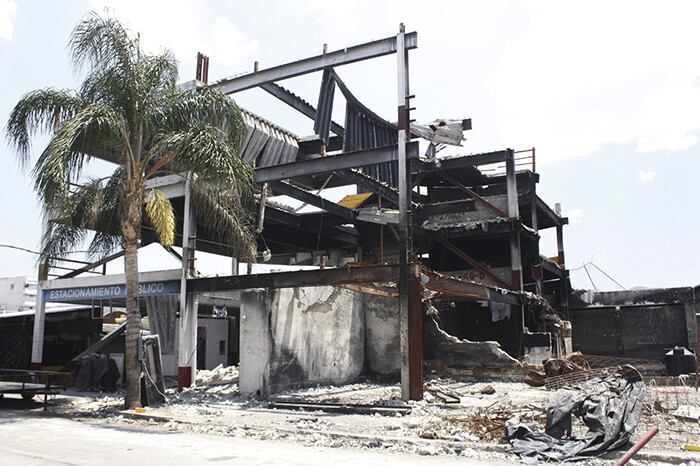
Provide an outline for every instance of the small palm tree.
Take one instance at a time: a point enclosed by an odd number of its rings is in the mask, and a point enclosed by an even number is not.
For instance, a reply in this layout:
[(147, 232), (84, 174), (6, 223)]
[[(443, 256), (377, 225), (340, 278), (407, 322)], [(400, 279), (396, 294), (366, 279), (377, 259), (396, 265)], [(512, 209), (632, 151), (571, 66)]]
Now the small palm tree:
[[(237, 155), (247, 130), (240, 111), (232, 100), (214, 89), (201, 89), (197, 92), (177, 92), (177, 63), (170, 51), (155, 55), (145, 54), (140, 48), (138, 36), (134, 36), (117, 20), (92, 13), (76, 25), (69, 43), (75, 70), (86, 69), (86, 77), (78, 91), (43, 89), (27, 93), (12, 110), (7, 126), (7, 136), (24, 166), (30, 158), (30, 138), (39, 131), (52, 132), (51, 140), (38, 158), (32, 171), (35, 189), (41, 198), (46, 228), (42, 243), (43, 260), (50, 261), (63, 257), (93, 234), (88, 250), (96, 257), (121, 246), (125, 253), (126, 297), (127, 314), (125, 372), (127, 387), (125, 406), (134, 407), (140, 404), (140, 314), (137, 295), (138, 277), (137, 249), (143, 220), (149, 222), (163, 246), (171, 246), (174, 238), (174, 211), (167, 196), (147, 185), (148, 178), (176, 172), (189, 180), (200, 221), (208, 222), (209, 230), (231, 247), (231, 252), (243, 260), (253, 260), (255, 250), (248, 207), (252, 201), (252, 171)], [(117, 169), (107, 178), (85, 180), (80, 174), (84, 166), (94, 156), (117, 163)]]

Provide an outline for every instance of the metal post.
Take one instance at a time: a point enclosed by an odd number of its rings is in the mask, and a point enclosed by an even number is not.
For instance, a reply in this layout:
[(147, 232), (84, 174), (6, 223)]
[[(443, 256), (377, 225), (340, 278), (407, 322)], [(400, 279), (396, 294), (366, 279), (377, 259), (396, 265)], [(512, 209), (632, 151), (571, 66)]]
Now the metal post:
[[(536, 182), (534, 176), (531, 179), (530, 187), (530, 191), (531, 221), (532, 227), (535, 231), (538, 236), (537, 239), (539, 245), (539, 237), (537, 211), (537, 205)], [(536, 291), (538, 295), (543, 295), (543, 280), (541, 276), (535, 277)], [(537, 251), (539, 252), (539, 246)]]
[[(35, 370), (41, 370), (43, 359), (43, 348), (45, 324), (45, 303), (43, 297), (43, 283), (48, 279), (49, 265), (48, 258), (44, 258), (39, 266), (37, 285), (37, 292), (35, 304), (35, 310), (33, 331), (32, 344), (32, 351), (30, 365), (30, 369)], [(48, 227), (45, 218), (42, 224), (44, 232)]]
[[(515, 220), (519, 219), (519, 210), (517, 184), (514, 159), (514, 153), (512, 149), (508, 149), (506, 156), (506, 182), (508, 206), (508, 215), (510, 219)], [(512, 276), (512, 286), (514, 291), (521, 291), (523, 283), (522, 278), (522, 269), (520, 249), (520, 236), (519, 231), (511, 231), (510, 236), (511, 264)]]
[(415, 316), (417, 312), (422, 317), (422, 311), (416, 309), (420, 302), (415, 303), (415, 291), (418, 287), (413, 283), (409, 290), (409, 254), (412, 249), (411, 220), (410, 212), (411, 192), (410, 171), (408, 166), (406, 145), (410, 132), (409, 104), (408, 59), (404, 33), (405, 29), (403, 23), (397, 36), (398, 114), (398, 146), (399, 236), (399, 297), (401, 360), (401, 385), (402, 399), (406, 400), (411, 399), (418, 400), (422, 399), (422, 373), (420, 369), (422, 362), (422, 349), (419, 355), (417, 349), (422, 346), (422, 332), (417, 328)]
[(196, 227), (194, 213), (191, 203), (191, 194), (190, 181), (188, 177), (185, 187), (184, 212), (182, 235), (182, 264), (180, 294), (179, 341), (178, 364), (178, 392), (184, 388), (193, 385), (196, 377), (196, 365), (197, 299), (195, 295), (188, 299), (187, 290), (187, 280), (193, 267), (192, 245)]
[(42, 285), (44, 281), (42, 280), (37, 283), (37, 292), (35, 306), (34, 325), (33, 330), (32, 351), (30, 369), (35, 370), (41, 370), (42, 366), (44, 333), (45, 323), (45, 303), (43, 297)]

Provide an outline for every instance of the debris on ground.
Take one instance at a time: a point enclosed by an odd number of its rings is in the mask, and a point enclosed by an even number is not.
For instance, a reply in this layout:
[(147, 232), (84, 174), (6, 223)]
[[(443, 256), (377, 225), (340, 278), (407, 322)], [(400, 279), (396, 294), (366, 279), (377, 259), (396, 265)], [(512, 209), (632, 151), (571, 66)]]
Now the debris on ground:
[[(572, 387), (558, 390), (548, 411), (545, 433), (537, 432), (517, 417), (510, 419), (506, 427), (507, 438), (511, 443), (513, 452), (521, 456), (525, 461), (561, 461), (590, 456), (599, 456), (609, 451), (619, 449), (628, 443), (639, 421), (644, 403), (646, 388), (641, 375), (631, 366), (621, 367), (615, 374), (601, 379), (596, 378)], [(589, 430), (584, 435), (576, 435), (572, 429), (572, 414), (577, 415)]]
[[(508, 420), (516, 417), (534, 432), (545, 430), (550, 399), (556, 393), (541, 387), (535, 388), (519, 382), (492, 381), (488, 383), (468, 381), (442, 376), (426, 376), (423, 401), (402, 401), (399, 383), (377, 383), (367, 379), (344, 385), (323, 385), (289, 390), (275, 395), (270, 401), (291, 401), (306, 405), (293, 408), (268, 406), (268, 402), (239, 395), (237, 382), (208, 385), (200, 383), (178, 394), (173, 383), (167, 391), (168, 404), (149, 409), (143, 414), (122, 412), (124, 392), (108, 396), (76, 392), (59, 395), (49, 409), (55, 414), (90, 422), (161, 430), (165, 432), (275, 440), (313, 446), (372, 449), (427, 455), (455, 455), (500, 464), (517, 464), (522, 460), (508, 451), (510, 447), (504, 440)], [(660, 380), (647, 385), (647, 401), (638, 426), (631, 439), (633, 443), (655, 425), (660, 431), (633, 460), (637, 464), (649, 464), (650, 458), (672, 458), (678, 464), (698, 458), (696, 452), (682, 450), (683, 445), (696, 445), (700, 434), (700, 422), (672, 416), (681, 405), (700, 406), (700, 396), (690, 386), (666, 386), (666, 382)], [(369, 408), (397, 407), (397, 413), (359, 412), (340, 413), (323, 410), (317, 405), (365, 405)], [(595, 466), (609, 464), (611, 459), (589, 457), (581, 464)], [(584, 435), (584, 428), (576, 418), (571, 426), (576, 436)], [(481, 393), (488, 385), (493, 386), (496, 396)], [(236, 368), (226, 368), (231, 375)]]
[(225, 385), (239, 382), (238, 381), (239, 375), (237, 368), (233, 366), (224, 367), (221, 363), (217, 367), (212, 370), (197, 370), (196, 383), (198, 385)]
[(491, 385), (488, 385), (481, 389), (480, 393), (490, 395), (495, 393), (496, 392), (495, 388)]

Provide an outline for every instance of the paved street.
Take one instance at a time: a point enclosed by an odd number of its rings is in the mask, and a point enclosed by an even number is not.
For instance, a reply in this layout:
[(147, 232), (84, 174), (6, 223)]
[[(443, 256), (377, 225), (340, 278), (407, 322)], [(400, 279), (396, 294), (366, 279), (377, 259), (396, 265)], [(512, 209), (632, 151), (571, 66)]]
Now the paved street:
[(308, 447), (292, 443), (176, 433), (165, 433), (155, 429), (147, 430), (142, 427), (102, 424), (52, 417), (48, 414), (15, 410), (0, 406), (0, 444), (3, 448), (0, 462), (4, 465), (47, 465), (51, 464), (90, 465), (98, 464), (103, 465), (203, 464), (286, 465), (355, 465), (359, 464), (376, 465), (447, 465), (492, 464), (459, 457), (434, 457), (377, 451), (353, 450), (318, 447)]

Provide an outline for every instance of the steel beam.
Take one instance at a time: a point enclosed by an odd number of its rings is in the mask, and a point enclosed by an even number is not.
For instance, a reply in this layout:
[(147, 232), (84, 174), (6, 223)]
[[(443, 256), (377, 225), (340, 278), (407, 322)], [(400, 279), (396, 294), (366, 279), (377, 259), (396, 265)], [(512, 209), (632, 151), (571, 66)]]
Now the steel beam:
[(287, 272), (268, 273), (253, 275), (221, 276), (217, 277), (188, 279), (187, 288), (188, 293), (206, 292), (260, 288), (285, 288), (309, 286), (335, 285), (359, 283), (372, 283), (377, 282), (381, 283), (396, 282), (398, 278), (398, 267), (391, 265), (382, 265), (378, 266), (346, 267), (331, 269), (322, 269)]
[(422, 268), (421, 273), (429, 279), (425, 284), (425, 288), (448, 296), (462, 298), (500, 302), (516, 305), (521, 305), (521, 295), (509, 291), (505, 292), (502, 290), (478, 283), (464, 281), (457, 278), (443, 275), (428, 269)]
[[(316, 118), (316, 109), (309, 103), (290, 91), (274, 83), (267, 83), (260, 85), (261, 88), (306, 116), (313, 120)], [(331, 131), (340, 136), (344, 136), (344, 128), (331, 120), (330, 125)]]
[[(257, 184), (288, 179), (303, 176), (309, 176), (389, 162), (394, 162), (398, 160), (398, 151), (396, 146), (386, 146), (378, 148), (344, 153), (337, 155), (311, 159), (255, 169), (254, 177)], [(419, 155), (417, 142), (407, 144), (407, 157), (411, 159), (417, 159)]]
[(399, 198), (398, 192), (394, 189), (374, 179), (356, 171), (348, 169), (336, 172), (336, 175), (349, 182), (356, 184), (356, 185), (369, 190), (379, 195), (398, 206)]
[(445, 172), (440, 172), (439, 175), (443, 178), (457, 187), (465, 193), (495, 212), (500, 216), (508, 218), (508, 214), (504, 212), (495, 206), (472, 190), (460, 183)]
[(510, 285), (506, 283), (477, 261), (465, 253), (446, 239), (439, 235), (435, 235), (433, 238), (449, 250), (480, 271), (484, 273), (501, 286), (506, 289), (511, 289)]
[(296, 187), (288, 183), (280, 181), (269, 182), (269, 186), (274, 192), (288, 196), (306, 203), (320, 208), (324, 210), (341, 216), (349, 220), (354, 221), (357, 216), (357, 212), (353, 210), (335, 203), (307, 191)]
[[(219, 88), (222, 92), (229, 94), (259, 86), (266, 83), (282, 80), (322, 70), (327, 67), (334, 67), (395, 53), (397, 49), (397, 37), (390, 37), (385, 39), (375, 41), (343, 49), (309, 58), (236, 77), (223, 79), (211, 85)], [(406, 49), (412, 49), (417, 47), (417, 32), (405, 34)]]
[(419, 167), (418, 172), (422, 174), (432, 173), (444, 171), (451, 171), (481, 165), (501, 162), (505, 161), (508, 150), (457, 157), (451, 158), (439, 159), (439, 164), (428, 162), (423, 162)]

